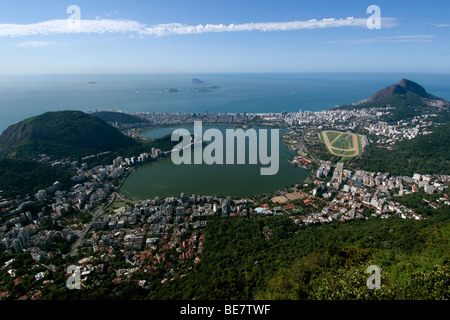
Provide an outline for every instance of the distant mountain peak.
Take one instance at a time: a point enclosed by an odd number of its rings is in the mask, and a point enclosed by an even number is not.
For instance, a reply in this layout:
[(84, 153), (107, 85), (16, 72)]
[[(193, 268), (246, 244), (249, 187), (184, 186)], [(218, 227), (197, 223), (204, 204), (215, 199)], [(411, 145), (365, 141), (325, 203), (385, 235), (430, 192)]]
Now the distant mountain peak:
[(405, 94), (406, 92), (405, 88), (399, 84), (395, 84), (387, 87), (377, 92), (367, 99), (362, 101), (363, 102), (372, 102), (387, 98), (392, 96), (396, 94)]
[(407, 79), (401, 79), (398, 83), (398, 85), (405, 89), (407, 91), (413, 92), (414, 93), (424, 98), (430, 98), (430, 96), (424, 88), (415, 82), (412, 81)]
[(360, 104), (373, 102), (392, 97), (396, 95), (401, 95), (412, 94), (424, 99), (429, 100), (438, 100), (443, 101), (444, 99), (439, 98), (430, 94), (420, 85), (413, 81), (404, 78), (400, 80), (397, 84), (391, 85), (377, 92), (367, 99), (361, 101), (356, 104)]
[(429, 93), (420, 85), (413, 81), (403, 78), (398, 83), (386, 87), (378, 91), (368, 98), (355, 103), (339, 106), (337, 109), (349, 110), (367, 108), (375, 108), (390, 107), (389, 115), (383, 118), (387, 121), (397, 121), (403, 119), (409, 118), (426, 113), (434, 112), (436, 113), (447, 112), (450, 102)]

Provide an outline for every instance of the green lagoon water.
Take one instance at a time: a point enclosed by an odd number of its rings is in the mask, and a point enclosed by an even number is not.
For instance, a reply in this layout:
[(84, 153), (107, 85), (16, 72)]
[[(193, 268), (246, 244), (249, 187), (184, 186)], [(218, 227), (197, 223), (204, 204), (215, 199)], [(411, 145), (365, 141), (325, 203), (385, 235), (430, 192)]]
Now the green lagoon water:
[[(298, 168), (287, 161), (294, 154), (284, 144), (281, 140), (282, 134), (286, 133), (287, 129), (280, 129), (279, 171), (276, 175), (268, 176), (260, 175), (261, 164), (249, 165), (251, 164), (231, 165), (184, 164), (175, 165), (169, 157), (138, 168), (130, 174), (120, 189), (120, 193), (129, 199), (136, 200), (152, 199), (156, 197), (162, 198), (172, 196), (178, 197), (183, 191), (186, 196), (195, 195), (229, 196), (235, 198), (251, 196), (276, 190), (303, 181), (309, 173), (307, 169)], [(166, 127), (145, 130), (141, 134), (148, 138), (158, 138), (170, 133), (178, 127)], [(235, 129), (230, 126), (214, 126), (204, 125), (203, 130), (214, 127), (220, 129), (224, 135), (226, 129)], [(184, 127), (193, 132), (192, 126)], [(202, 152), (200, 147), (193, 152)], [(254, 129), (264, 129), (256, 127)]]

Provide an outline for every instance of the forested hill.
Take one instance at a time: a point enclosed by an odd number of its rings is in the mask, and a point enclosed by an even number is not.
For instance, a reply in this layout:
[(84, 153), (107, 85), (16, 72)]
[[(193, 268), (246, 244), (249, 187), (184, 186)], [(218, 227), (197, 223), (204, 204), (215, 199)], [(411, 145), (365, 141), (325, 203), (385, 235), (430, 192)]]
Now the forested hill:
[(58, 111), (56, 112), (48, 112), (41, 115), (24, 120), (8, 127), (0, 136), (0, 149), (3, 156), (31, 157), (41, 154), (45, 154), (57, 157), (77, 157), (105, 151), (113, 151), (121, 148), (133, 146), (136, 142), (96, 116), (87, 114), (80, 111)]
[(50, 112), (24, 120), (7, 128), (0, 136), (0, 190), (3, 190), (2, 196), (10, 196), (32, 194), (39, 189), (46, 188), (57, 180), (61, 182), (63, 187), (69, 187), (72, 183), (71, 177), (74, 173), (64, 169), (53, 167), (49, 164), (36, 161), (41, 155), (45, 154), (53, 160), (67, 159), (80, 161), (85, 156), (103, 153), (98, 156), (82, 160), (91, 166), (111, 164), (117, 156), (129, 157), (138, 156), (142, 153), (150, 153), (153, 147), (166, 151), (171, 150), (178, 142), (171, 141), (170, 135), (159, 139), (142, 141), (133, 139), (124, 135), (118, 130), (96, 116), (78, 111), (60, 111), (56, 112)]
[(432, 133), (427, 135), (421, 135), (411, 140), (406, 140), (396, 143), (392, 150), (381, 148), (377, 148), (375, 144), (368, 147), (358, 164), (361, 169), (376, 172), (388, 172), (393, 175), (407, 175), (411, 176), (415, 173), (428, 174), (450, 174), (450, 159), (449, 155), (450, 145), (450, 122), (446, 124), (432, 129)]
[(33, 194), (41, 189), (45, 189), (52, 185), (55, 181), (59, 181), (63, 189), (66, 189), (73, 185), (71, 178), (73, 174), (72, 173), (61, 168), (55, 167), (49, 164), (41, 163), (35, 161), (14, 159), (0, 159), (0, 190), (2, 190), (1, 195), (7, 198), (19, 195)]

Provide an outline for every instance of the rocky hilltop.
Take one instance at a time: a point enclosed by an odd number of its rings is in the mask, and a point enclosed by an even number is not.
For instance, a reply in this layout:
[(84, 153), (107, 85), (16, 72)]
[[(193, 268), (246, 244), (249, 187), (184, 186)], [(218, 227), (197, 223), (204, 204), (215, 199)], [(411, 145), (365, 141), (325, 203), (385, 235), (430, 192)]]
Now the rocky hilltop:
[(389, 121), (396, 121), (412, 117), (426, 113), (441, 113), (441, 111), (447, 111), (450, 103), (444, 99), (429, 93), (420, 85), (408, 79), (402, 79), (397, 84), (391, 85), (375, 93), (367, 99), (351, 104), (339, 106), (335, 109), (342, 109), (347, 110), (369, 108), (380, 108), (387, 107), (391, 109), (391, 116), (382, 120)]
[(374, 94), (369, 98), (359, 102), (360, 104), (362, 103), (373, 102), (392, 97), (396, 95), (404, 95), (408, 93), (414, 94), (423, 99), (424, 103), (428, 104), (429, 100), (437, 100), (445, 102), (445, 100), (428, 93), (422, 86), (410, 80), (406, 79), (402, 79), (396, 84), (387, 87), (379, 91)]
[(191, 79), (190, 83), (192, 84), (190, 85), (200, 85), (204, 83), (202, 80), (196, 78), (192, 78), (194, 79)]

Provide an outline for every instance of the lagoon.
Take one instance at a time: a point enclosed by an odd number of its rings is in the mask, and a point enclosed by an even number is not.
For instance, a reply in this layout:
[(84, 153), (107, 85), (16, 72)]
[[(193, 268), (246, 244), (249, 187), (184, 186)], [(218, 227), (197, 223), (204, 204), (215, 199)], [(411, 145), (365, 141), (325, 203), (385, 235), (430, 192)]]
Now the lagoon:
[[(229, 196), (233, 198), (248, 197), (277, 190), (303, 181), (308, 176), (309, 170), (296, 167), (287, 161), (295, 154), (287, 148), (281, 140), (282, 135), (287, 132), (287, 129), (280, 129), (279, 169), (277, 174), (269, 176), (260, 175), (261, 164), (238, 164), (231, 165), (221, 164), (193, 164), (189, 165), (185, 164), (175, 165), (169, 157), (138, 168), (128, 175), (119, 192), (124, 196), (133, 200), (139, 200), (168, 197), (172, 196), (179, 197), (182, 192), (187, 196), (194, 195)], [(145, 130), (141, 133), (144, 137), (154, 139), (169, 134), (179, 127), (164, 127)], [(235, 129), (231, 126), (223, 125), (216, 126), (204, 124), (203, 129), (216, 128), (223, 132), (227, 129)], [(182, 127), (193, 133), (193, 126)], [(202, 152), (201, 148), (193, 150), (193, 153)], [(264, 127), (253, 127), (258, 130)]]

